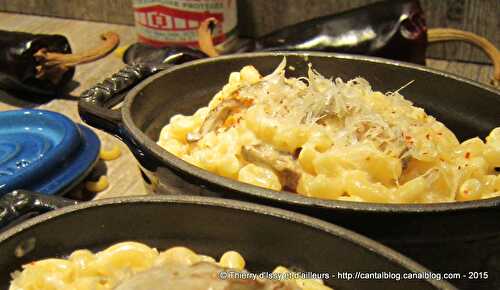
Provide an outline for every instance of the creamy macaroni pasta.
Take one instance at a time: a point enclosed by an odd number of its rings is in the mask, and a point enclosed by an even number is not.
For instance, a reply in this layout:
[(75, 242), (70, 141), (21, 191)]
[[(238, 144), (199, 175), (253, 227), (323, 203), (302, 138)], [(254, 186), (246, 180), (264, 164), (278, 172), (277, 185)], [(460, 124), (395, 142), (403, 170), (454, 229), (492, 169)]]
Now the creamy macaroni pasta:
[[(175, 289), (195, 290), (202, 289), (222, 290), (226, 289), (295, 290), (332, 290), (319, 279), (292, 279), (282, 280), (239, 278), (235, 278), (225, 273), (245, 273), (245, 260), (238, 252), (230, 251), (223, 254), (218, 261), (211, 257), (198, 254), (185, 247), (174, 247), (161, 252), (144, 244), (136, 242), (121, 242), (95, 254), (88, 250), (78, 250), (74, 252), (66, 259), (58, 259), (54, 258), (37, 261), (23, 266), (22, 272), (15, 272), (9, 290), (96, 290)], [(280, 266), (275, 269), (273, 273), (290, 273), (287, 268)], [(226, 276), (221, 276), (222, 270)]]
[(244, 66), (240, 72), (231, 73), (228, 82), (206, 107), (200, 108), (193, 116), (175, 115), (161, 131), (158, 144), (173, 154), (194, 165), (220, 175), (273, 190), (285, 190), (317, 198), (388, 203), (429, 203), (473, 200), (500, 196), (500, 177), (497, 170), (500, 165), (500, 127), (493, 129), (487, 139), (473, 138), (460, 143), (451, 131), (421, 108), (414, 106), (397, 91), (385, 93), (374, 91), (366, 80), (359, 77), (346, 82), (340, 79), (327, 79), (310, 67), (307, 77), (293, 78), (285, 77), (285, 59), (271, 75), (263, 76), (252, 66)]

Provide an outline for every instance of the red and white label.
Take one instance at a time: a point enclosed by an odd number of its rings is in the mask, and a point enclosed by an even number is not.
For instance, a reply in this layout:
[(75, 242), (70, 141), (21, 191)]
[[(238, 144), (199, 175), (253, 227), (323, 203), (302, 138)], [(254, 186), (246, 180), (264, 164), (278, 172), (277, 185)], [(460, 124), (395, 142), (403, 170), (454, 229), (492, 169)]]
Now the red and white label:
[(147, 43), (156, 46), (172, 45), (173, 44), (178, 45), (197, 46), (197, 30), (201, 22), (209, 17), (213, 17), (219, 21), (214, 30), (214, 40), (215, 44), (219, 44), (225, 40), (228, 33), (232, 32), (236, 27), (237, 23), (236, 6), (236, 0), (134, 0), (135, 20), (140, 42)]

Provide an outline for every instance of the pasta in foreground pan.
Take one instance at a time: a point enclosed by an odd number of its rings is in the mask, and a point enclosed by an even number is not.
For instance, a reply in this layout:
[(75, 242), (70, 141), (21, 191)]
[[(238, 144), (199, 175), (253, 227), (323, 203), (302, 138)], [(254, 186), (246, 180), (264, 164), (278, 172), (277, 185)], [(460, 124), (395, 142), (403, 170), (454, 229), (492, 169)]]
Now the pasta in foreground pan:
[(175, 115), (161, 131), (158, 144), (171, 153), (195, 166), (235, 180), (278, 191), (285, 190), (316, 198), (387, 203), (431, 203), (474, 200), (500, 196), (500, 177), (497, 170), (500, 165), (500, 127), (493, 129), (485, 141), (475, 137), (461, 143), (450, 130), (421, 108), (414, 106), (397, 91), (385, 93), (373, 91), (368, 82), (360, 77), (347, 81), (326, 78), (310, 67), (307, 77), (289, 78), (285, 76), (286, 61), (284, 60), (271, 75), (263, 76), (252, 66), (244, 66), (240, 72), (231, 73), (228, 82), (206, 107), (201, 108), (191, 116)]
[(15, 272), (9, 290), (142, 290), (147, 289), (224, 290), (234, 289), (249, 290), (333, 290), (318, 279), (302, 279), (298, 273), (291, 272), (286, 268), (278, 265), (272, 273), (267, 273), (264, 278), (261, 274), (252, 274), (245, 271), (245, 260), (238, 252), (230, 251), (224, 253), (218, 261), (208, 256), (200, 255), (185, 247), (174, 247), (161, 252), (144, 244), (136, 242), (121, 242), (95, 254), (88, 250), (76, 250), (66, 259), (57, 259), (53, 258), (33, 262), (24, 266), (22, 272)]

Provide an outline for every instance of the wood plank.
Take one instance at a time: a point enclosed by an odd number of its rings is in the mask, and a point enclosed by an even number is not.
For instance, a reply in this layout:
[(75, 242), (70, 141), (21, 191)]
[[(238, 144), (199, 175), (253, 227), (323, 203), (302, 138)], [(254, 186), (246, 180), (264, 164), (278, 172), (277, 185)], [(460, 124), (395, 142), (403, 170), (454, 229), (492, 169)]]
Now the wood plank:
[[(99, 34), (111, 30), (117, 32), (121, 38), (121, 45), (126, 45), (135, 42), (135, 36), (133, 27), (124, 25), (118, 25), (44, 17), (4, 13), (0, 13), (0, 28), (39, 33), (58, 33), (66, 35), (71, 43), (74, 51), (80, 51), (86, 48), (99, 44)], [(98, 130), (94, 130), (98, 135), (104, 147), (109, 148), (117, 144), (124, 153), (122, 157), (114, 161), (107, 162), (107, 174), (111, 186), (105, 191), (99, 194), (97, 198), (102, 198), (118, 196), (144, 194), (146, 192), (135, 159), (128, 149), (124, 144), (108, 134)], [(120, 69), (123, 65), (120, 58), (113, 53), (96, 62), (77, 67), (74, 80), (79, 84), (71, 93), (72, 96), (77, 96), (84, 90)], [(427, 62), (428, 66), (460, 75), (487, 84), (492, 73), (492, 66), (430, 59)], [(77, 97), (65, 99), (57, 99), (42, 105), (38, 108), (56, 111), (64, 114), (77, 122), (81, 122), (77, 110)], [(20, 108), (20, 106), (9, 103), (11, 99), (0, 96), (0, 111)]]
[(48, 16), (95, 21), (119, 24), (125, 24), (134, 25), (132, 5), (132, 0), (87, 0), (83, 1), (75, 0), (17, 0), (13, 1), (7, 0), (0, 0), (0, 11)]
[(427, 59), (425, 64), (429, 67), (450, 73), (476, 81), (483, 84), (490, 85), (490, 81), (492, 77), (493, 73), (493, 66), (489, 65), (476, 64), (463, 62), (442, 60), (436, 59)]

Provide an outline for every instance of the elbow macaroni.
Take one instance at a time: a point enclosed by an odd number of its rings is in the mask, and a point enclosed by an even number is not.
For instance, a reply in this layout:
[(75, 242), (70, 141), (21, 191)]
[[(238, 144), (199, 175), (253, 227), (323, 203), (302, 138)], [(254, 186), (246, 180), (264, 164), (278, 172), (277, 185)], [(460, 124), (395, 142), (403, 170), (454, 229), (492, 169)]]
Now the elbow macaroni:
[[(232, 73), (227, 84), (206, 107), (200, 109), (192, 116), (175, 115), (161, 132), (158, 144), (173, 154), (198, 167), (239, 181), (274, 190), (283, 190), (285, 184), (273, 167), (265, 164), (248, 162), (242, 155), (242, 147), (248, 145), (268, 144), (282, 154), (292, 155), (301, 173), (296, 192), (307, 196), (328, 199), (390, 203), (428, 203), (475, 200), (500, 196), (500, 178), (498, 171), (500, 164), (500, 127), (494, 129), (486, 139), (473, 138), (460, 143), (451, 131), (420, 108), (416, 107), (397, 92), (385, 94), (373, 91), (365, 79), (357, 78), (348, 82), (326, 79), (311, 69), (307, 78), (285, 78), (282, 64), (272, 75), (262, 77), (253, 66), (246, 66), (238, 73)], [(221, 101), (232, 98), (243, 100), (250, 105), (231, 112), (223, 124), (207, 133), (198, 142), (188, 142), (185, 135), (198, 130)]]
[[(120, 282), (129, 278), (138, 273), (152, 268), (177, 264), (188, 266), (201, 262), (208, 262), (239, 271), (244, 271), (246, 262), (238, 252), (230, 251), (223, 254), (218, 262), (212, 257), (200, 255), (185, 247), (173, 247), (161, 252), (144, 244), (136, 242), (123, 242), (114, 245), (102, 251), (95, 254), (88, 250), (76, 250), (66, 259), (47, 259), (34, 262), (23, 266), (23, 272), (15, 272), (9, 290), (110, 290), (115, 288)], [(333, 290), (329, 287), (324, 285), (321, 280), (306, 280), (298, 279), (294, 281), (302, 290)], [(275, 271), (288, 271), (285, 267), (278, 266)]]

